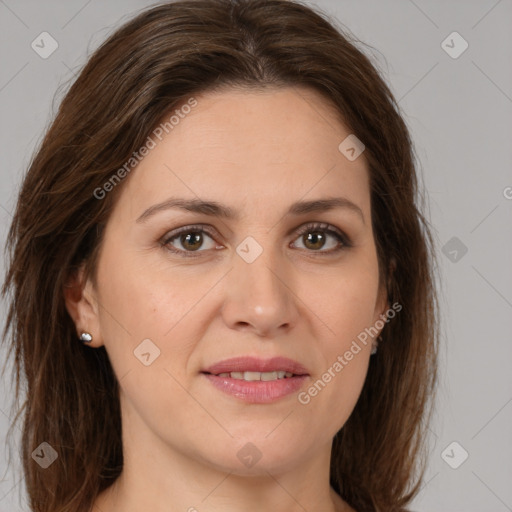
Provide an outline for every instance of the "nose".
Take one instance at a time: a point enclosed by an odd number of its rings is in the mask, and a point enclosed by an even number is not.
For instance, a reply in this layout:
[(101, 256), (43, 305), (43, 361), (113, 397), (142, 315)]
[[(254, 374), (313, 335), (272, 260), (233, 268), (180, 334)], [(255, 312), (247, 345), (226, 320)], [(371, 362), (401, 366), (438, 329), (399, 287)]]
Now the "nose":
[(225, 289), (225, 299), (222, 311), (224, 320), (230, 328), (243, 331), (251, 331), (259, 337), (265, 337), (274, 338), (288, 332), (297, 322), (299, 315), (297, 308), (298, 298), (294, 292), (292, 272), (291, 268), (285, 268), (285, 264), (277, 262), (277, 257), (271, 260), (264, 251), (254, 261), (249, 262), (237, 255), (234, 259), (232, 270), (228, 273)]

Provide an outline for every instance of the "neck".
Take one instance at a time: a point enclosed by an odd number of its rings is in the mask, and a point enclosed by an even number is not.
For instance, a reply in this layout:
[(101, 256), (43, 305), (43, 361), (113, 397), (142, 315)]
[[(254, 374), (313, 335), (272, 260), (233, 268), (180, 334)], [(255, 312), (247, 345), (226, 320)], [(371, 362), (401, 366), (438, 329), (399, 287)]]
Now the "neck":
[(152, 458), (136, 462), (135, 458), (128, 458), (135, 464), (126, 464), (121, 475), (111, 487), (105, 492), (103, 497), (108, 505), (97, 507), (103, 512), (114, 510), (122, 510), (126, 512), (138, 512), (142, 510), (151, 510), (155, 512), (167, 512), (171, 510), (181, 510), (189, 512), (205, 512), (219, 510), (226, 512), (259, 512), (263, 510), (271, 510), (275, 512), (304, 512), (304, 510), (321, 510), (327, 512), (341, 512), (349, 509), (344, 507), (341, 499), (328, 484), (328, 479), (320, 480), (319, 475), (322, 470), (315, 461), (303, 469), (281, 474), (273, 474), (269, 472), (264, 475), (242, 476), (223, 471), (176, 456), (166, 458), (165, 464)]
[(352, 510), (334, 491), (329, 484), (329, 467), (331, 446), (327, 445), (303, 458), (302, 462), (291, 467), (281, 466), (279, 470), (259, 463), (253, 468), (251, 474), (242, 475), (234, 469), (215, 466), (212, 461), (204, 460), (199, 453), (187, 453), (187, 447), (170, 446), (141, 422), (137, 425), (133, 418), (123, 424), (123, 444), (124, 468), (116, 482), (99, 496), (91, 512), (108, 512), (120, 510), (124, 512), (139, 512), (144, 509), (159, 512), (178, 510), (192, 512), (205, 512), (217, 510), (228, 512), (271, 510), (275, 512), (303, 512), (307, 510), (321, 510), (325, 512), (343, 512)]

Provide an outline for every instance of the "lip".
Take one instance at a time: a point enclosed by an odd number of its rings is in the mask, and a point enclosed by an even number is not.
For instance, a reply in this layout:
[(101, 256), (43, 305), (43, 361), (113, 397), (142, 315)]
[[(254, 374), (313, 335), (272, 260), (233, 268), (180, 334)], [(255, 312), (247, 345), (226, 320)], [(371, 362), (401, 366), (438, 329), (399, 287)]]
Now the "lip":
[(225, 377), (221, 377), (210, 374), (202, 374), (214, 386), (219, 390), (240, 400), (250, 403), (258, 403), (262, 404), (274, 402), (299, 391), (308, 376), (304, 375), (270, 381), (247, 381)]
[[(205, 369), (201, 373), (213, 386), (224, 393), (248, 403), (269, 403), (277, 401), (291, 394), (298, 392), (309, 376), (308, 370), (298, 362), (284, 357), (275, 357), (268, 359), (261, 359), (253, 357), (236, 357), (219, 362)], [(246, 381), (229, 377), (221, 377), (217, 374), (223, 373), (252, 371), (257, 372), (270, 372), (280, 370), (295, 374), (292, 377), (270, 381)]]
[(224, 360), (214, 364), (201, 371), (201, 372), (216, 375), (221, 373), (240, 372), (250, 371), (257, 372), (270, 372), (282, 370), (300, 376), (306, 376), (310, 374), (307, 369), (297, 361), (284, 357), (276, 357), (265, 359), (254, 357), (247, 357), (243, 356)]

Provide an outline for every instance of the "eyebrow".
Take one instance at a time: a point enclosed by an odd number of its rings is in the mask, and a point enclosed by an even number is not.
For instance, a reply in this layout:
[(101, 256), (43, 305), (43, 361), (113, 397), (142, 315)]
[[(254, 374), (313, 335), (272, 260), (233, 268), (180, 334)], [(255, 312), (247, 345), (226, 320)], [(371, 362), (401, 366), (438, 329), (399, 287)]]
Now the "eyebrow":
[[(170, 198), (162, 202), (154, 205), (145, 210), (136, 220), (137, 224), (144, 222), (159, 211), (176, 208), (196, 213), (223, 218), (229, 220), (239, 220), (239, 212), (226, 205), (221, 204), (215, 201), (209, 201), (197, 199), (174, 198)], [(297, 216), (311, 213), (328, 211), (337, 208), (342, 208), (358, 214), (365, 223), (364, 215), (360, 207), (345, 197), (336, 197), (305, 201), (299, 201), (292, 204), (289, 209), (286, 215), (290, 215)]]

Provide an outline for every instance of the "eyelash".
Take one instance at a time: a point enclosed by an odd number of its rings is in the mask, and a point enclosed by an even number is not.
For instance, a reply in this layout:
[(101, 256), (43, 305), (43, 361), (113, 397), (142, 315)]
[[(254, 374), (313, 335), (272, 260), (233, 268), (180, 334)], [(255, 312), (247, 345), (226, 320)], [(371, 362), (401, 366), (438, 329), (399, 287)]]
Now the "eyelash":
[[(343, 246), (327, 251), (305, 251), (316, 253), (323, 255), (331, 256), (352, 246), (351, 242), (347, 235), (340, 230), (328, 224), (322, 223), (310, 223), (299, 229), (297, 238), (308, 232), (319, 232), (326, 233), (335, 237)], [(176, 249), (169, 245), (171, 241), (177, 238), (184, 233), (205, 233), (213, 239), (214, 235), (209, 229), (205, 229), (205, 225), (192, 225), (180, 228), (166, 236), (160, 241), (161, 245), (169, 251), (184, 257), (199, 257), (201, 252), (206, 251), (185, 251)]]

